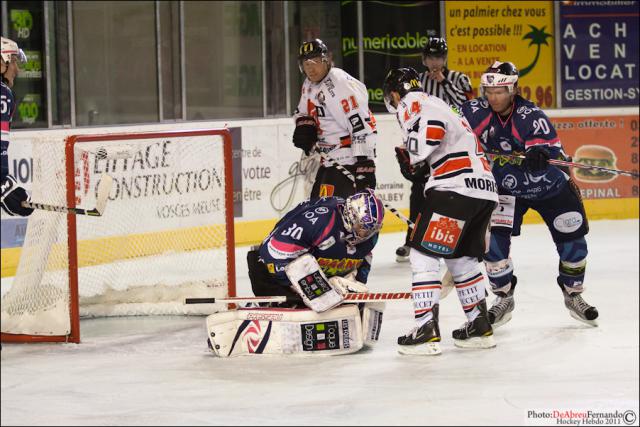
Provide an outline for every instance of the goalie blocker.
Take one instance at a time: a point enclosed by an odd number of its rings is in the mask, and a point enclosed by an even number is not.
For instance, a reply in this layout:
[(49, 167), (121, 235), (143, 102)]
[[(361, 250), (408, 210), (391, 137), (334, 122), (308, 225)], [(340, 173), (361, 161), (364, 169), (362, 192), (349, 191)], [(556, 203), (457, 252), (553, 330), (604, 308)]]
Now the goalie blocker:
[(354, 304), (346, 304), (337, 308), (320, 313), (307, 309), (275, 308), (242, 308), (237, 310), (217, 313), (208, 316), (206, 322), (209, 349), (218, 357), (229, 357), (256, 354), (303, 356), (327, 356), (354, 353), (366, 346), (371, 347), (377, 342), (380, 332), (384, 303), (365, 303), (361, 310)]

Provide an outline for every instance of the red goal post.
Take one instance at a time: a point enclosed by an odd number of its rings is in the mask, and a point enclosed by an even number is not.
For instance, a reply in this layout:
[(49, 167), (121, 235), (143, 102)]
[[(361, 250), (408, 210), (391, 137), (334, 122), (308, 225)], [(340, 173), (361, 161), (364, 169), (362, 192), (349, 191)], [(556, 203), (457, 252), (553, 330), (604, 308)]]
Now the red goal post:
[(194, 307), (185, 305), (183, 298), (197, 296), (235, 296), (235, 276), (232, 153), (232, 140), (228, 129), (197, 130), (125, 133), (68, 136), (65, 143), (58, 138), (41, 138), (33, 142), (34, 178), (31, 197), (34, 202), (59, 206), (89, 208), (95, 204), (95, 193), (102, 174), (106, 173), (114, 179), (104, 214), (96, 217), (37, 210), (30, 217), (18, 268), (10, 288), (2, 297), (2, 342), (80, 342), (80, 317), (156, 314), (205, 314), (226, 309), (226, 305)]

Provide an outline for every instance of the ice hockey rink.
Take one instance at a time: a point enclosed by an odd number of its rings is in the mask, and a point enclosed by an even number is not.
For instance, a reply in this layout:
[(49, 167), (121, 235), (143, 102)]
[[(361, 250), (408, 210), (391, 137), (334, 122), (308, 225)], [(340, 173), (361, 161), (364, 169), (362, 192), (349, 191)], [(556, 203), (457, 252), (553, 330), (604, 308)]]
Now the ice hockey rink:
[[(522, 236), (513, 240), (512, 254), (519, 279), (513, 320), (495, 332), (497, 347), (489, 350), (464, 350), (454, 347), (450, 333), (465, 320), (454, 291), (441, 303), (442, 356), (399, 356), (395, 343), (397, 337), (413, 327), (411, 301), (387, 302), (380, 342), (374, 349), (352, 355), (316, 358), (249, 356), (226, 359), (214, 358), (207, 348), (203, 317), (143, 317), (82, 320), (82, 344), (4, 344), (1, 354), (1, 425), (528, 425), (557, 425), (556, 418), (543, 420), (528, 417), (529, 411), (634, 411), (626, 421), (638, 426), (639, 306), (638, 219), (593, 221), (587, 238), (589, 249), (585, 299), (600, 310), (599, 327), (592, 328), (571, 318), (564, 306), (561, 292), (555, 282), (558, 261), (553, 243), (544, 225), (525, 225)], [(374, 261), (369, 283), (372, 291), (408, 291), (410, 282), (410, 264), (396, 264), (394, 250), (404, 240), (401, 233), (382, 234), (374, 253)], [(238, 295), (250, 294), (245, 257), (248, 246), (236, 249)], [(626, 425), (619, 417), (617, 424)]]

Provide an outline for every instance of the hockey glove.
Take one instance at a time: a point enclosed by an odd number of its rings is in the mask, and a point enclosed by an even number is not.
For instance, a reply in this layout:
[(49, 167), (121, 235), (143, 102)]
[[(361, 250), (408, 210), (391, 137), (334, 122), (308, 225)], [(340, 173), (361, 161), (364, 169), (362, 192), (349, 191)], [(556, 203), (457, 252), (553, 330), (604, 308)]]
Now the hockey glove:
[(545, 147), (540, 145), (530, 147), (530, 148), (526, 150), (525, 155), (525, 167), (528, 171), (533, 172), (539, 172), (545, 170), (547, 167), (550, 156), (549, 150)]
[(374, 161), (369, 159), (365, 156), (356, 156), (356, 163), (348, 168), (355, 176), (356, 184), (356, 190), (360, 191), (366, 188), (370, 188), (374, 189), (376, 185), (376, 180), (375, 173), (376, 169)]
[(411, 165), (409, 155), (405, 147), (395, 147), (396, 157), (399, 164), (401, 173), (406, 179), (416, 183), (426, 183), (429, 178), (429, 165), (425, 161), (420, 167), (416, 168), (415, 165)]
[(25, 189), (19, 186), (16, 181), (11, 175), (7, 175), (1, 185), (1, 200), (0, 204), (2, 209), (8, 214), (12, 216), (16, 215), (25, 217), (31, 215), (33, 209), (24, 207), (20, 204), (24, 201), (28, 201), (29, 197)]
[(302, 149), (306, 155), (310, 154), (317, 140), (317, 129), (315, 120), (309, 116), (298, 117), (296, 121), (296, 127), (293, 136), (293, 142), (296, 147)]

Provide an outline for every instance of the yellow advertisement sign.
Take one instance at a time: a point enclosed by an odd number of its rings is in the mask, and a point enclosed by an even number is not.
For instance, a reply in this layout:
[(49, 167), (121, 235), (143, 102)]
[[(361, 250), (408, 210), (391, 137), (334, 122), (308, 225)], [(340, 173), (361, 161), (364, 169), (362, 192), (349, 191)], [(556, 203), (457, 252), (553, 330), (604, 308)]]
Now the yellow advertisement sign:
[(448, 43), (448, 68), (463, 72), (471, 78), (474, 93), (477, 97), (481, 74), (496, 60), (513, 62), (520, 71), (519, 85), (522, 90), (522, 96), (534, 102), (541, 107), (554, 107), (556, 103), (556, 93), (554, 71), (554, 46), (555, 40), (553, 16), (553, 1), (492, 2), (488, 1), (445, 1), (446, 29), (445, 35)]

